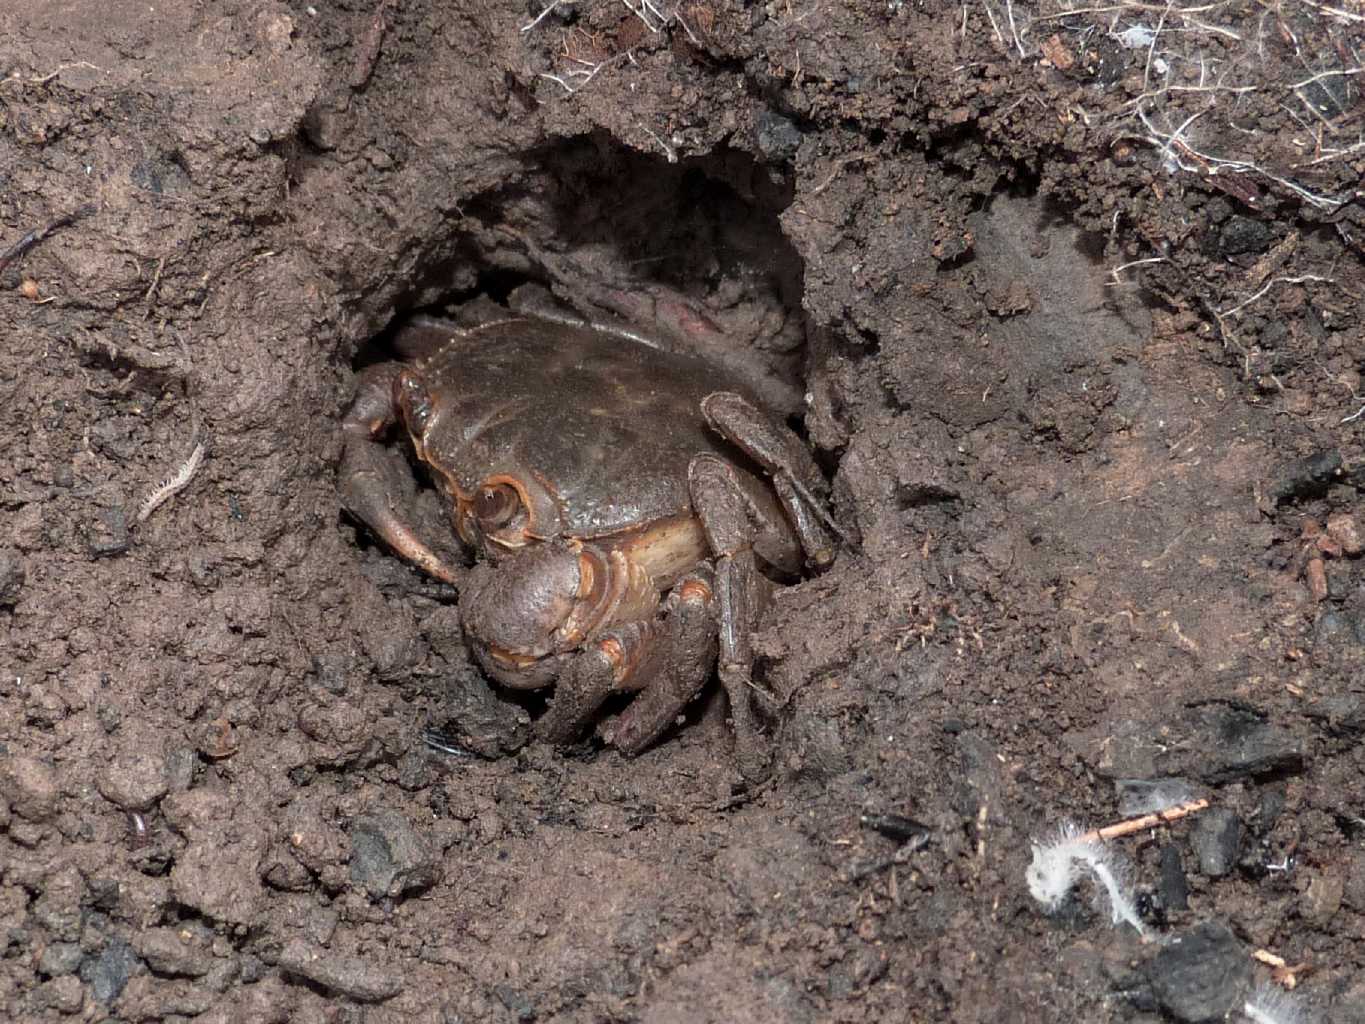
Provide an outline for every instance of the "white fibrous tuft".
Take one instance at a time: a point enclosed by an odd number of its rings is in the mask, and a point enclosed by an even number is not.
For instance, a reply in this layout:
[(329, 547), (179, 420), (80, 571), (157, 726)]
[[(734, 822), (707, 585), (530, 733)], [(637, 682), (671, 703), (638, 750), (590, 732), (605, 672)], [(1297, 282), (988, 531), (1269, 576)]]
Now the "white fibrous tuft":
[(1118, 40), (1123, 47), (1130, 49), (1140, 49), (1150, 47), (1156, 37), (1156, 33), (1151, 28), (1139, 23), (1135, 24), (1120, 32), (1114, 34), (1114, 38)]
[(1081, 831), (1074, 823), (1066, 822), (1060, 826), (1056, 835), (1050, 843), (1033, 842), (1033, 858), (1026, 872), (1026, 878), (1031, 895), (1050, 913), (1058, 910), (1076, 881), (1076, 867), (1070, 851), (1078, 844)]
[(1034, 842), (1032, 860), (1025, 874), (1031, 895), (1050, 913), (1059, 909), (1069, 894), (1082, 878), (1089, 876), (1099, 898), (1107, 905), (1113, 925), (1128, 923), (1141, 935), (1147, 935), (1129, 891), (1131, 886), (1127, 864), (1113, 850), (1097, 839), (1085, 839), (1083, 830), (1072, 823), (1064, 823), (1050, 842)]
[(1241, 1015), (1254, 1024), (1312, 1024), (1312, 1019), (1298, 1001), (1294, 997), (1272, 984), (1261, 984), (1242, 1007)]

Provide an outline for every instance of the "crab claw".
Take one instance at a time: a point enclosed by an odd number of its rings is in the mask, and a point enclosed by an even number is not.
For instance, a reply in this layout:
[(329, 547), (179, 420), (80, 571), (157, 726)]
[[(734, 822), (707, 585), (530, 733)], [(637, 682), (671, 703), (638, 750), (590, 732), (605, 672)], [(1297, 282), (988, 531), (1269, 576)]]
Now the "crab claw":
[(411, 492), (411, 483), (405, 484), (380, 447), (365, 439), (349, 439), (344, 451), (338, 484), (342, 505), (372, 529), (401, 555), (436, 579), (458, 586), (462, 584), (462, 576), (417, 536), (408, 522), (395, 512), (399, 497)]
[(649, 620), (660, 600), (649, 574), (618, 551), (605, 550), (572, 540), (537, 545), (512, 552), (495, 563), (478, 566), (466, 586), (461, 602), (463, 625), (483, 666), (500, 682), (520, 689), (541, 686), (555, 678), (567, 658), (585, 642), (617, 623)]
[(473, 572), (461, 599), (461, 613), (464, 626), (486, 668), (503, 683), (520, 688), (542, 685), (553, 676), (554, 665), (542, 666), (560, 647), (558, 632), (573, 613), (578, 602), (582, 574), (579, 551), (569, 544), (545, 544), (512, 553), (494, 565), (482, 564)]

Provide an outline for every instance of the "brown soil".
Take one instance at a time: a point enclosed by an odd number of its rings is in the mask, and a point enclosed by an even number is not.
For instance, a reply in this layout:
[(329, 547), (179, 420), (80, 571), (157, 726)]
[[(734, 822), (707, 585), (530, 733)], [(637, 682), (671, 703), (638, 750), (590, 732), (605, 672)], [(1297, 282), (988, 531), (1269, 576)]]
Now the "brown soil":
[[(705, 0), (655, 8), (588, 0), (551, 11), (480, 0), (226, 0), (222, 3), (34, 0), (0, 10), (0, 248), (71, 214), (0, 269), (0, 1016), (12, 1021), (1129, 1021), (1181, 1016), (1153, 959), (1166, 938), (1206, 921), (1230, 927), (1240, 958), (1264, 947), (1298, 968), (1298, 1000), (1333, 1022), (1365, 1021), (1365, 569), (1350, 530), (1365, 530), (1365, 385), (1362, 11), (1358, 2), (1224, 0), (1189, 14), (1159, 4), (1059, 5)], [(828, 574), (782, 591), (759, 641), (777, 769), (763, 787), (741, 787), (719, 694), (643, 757), (523, 745), (526, 715), (469, 668), (452, 595), (417, 576), (339, 511), (333, 476), (354, 365), (377, 357), (396, 318), (532, 283), (583, 309), (638, 316), (668, 291), (705, 310), (741, 351), (805, 388), (804, 428), (834, 480), (837, 514), (863, 535)], [(1154, 941), (1143, 943), (1080, 900), (1047, 917), (1023, 884), (1031, 843), (1065, 819), (1097, 825), (1119, 816), (1118, 780), (1173, 777), (1208, 795), (1232, 836), (1222, 869), (1200, 816), (1121, 840)], [(186, 488), (138, 523), (140, 502), (204, 440), (208, 454)], [(928, 827), (927, 845), (910, 844), (880, 816), (905, 815)], [(487, 756), (429, 750), (429, 725)]]

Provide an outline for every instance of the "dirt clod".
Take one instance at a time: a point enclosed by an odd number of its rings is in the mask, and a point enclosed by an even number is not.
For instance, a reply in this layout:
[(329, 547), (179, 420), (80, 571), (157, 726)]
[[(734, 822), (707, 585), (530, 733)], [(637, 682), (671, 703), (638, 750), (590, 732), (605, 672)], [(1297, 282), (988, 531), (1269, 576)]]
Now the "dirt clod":
[(65, 1014), (76, 1015), (84, 1005), (85, 992), (79, 979), (68, 975), (50, 980), (39, 986), (35, 993), (35, 1002), (37, 1006), (52, 1009)]
[(1322, 496), (1335, 480), (1342, 469), (1343, 461), (1339, 451), (1322, 451), (1298, 460), (1280, 469), (1269, 491), (1271, 497), (1278, 504)]
[(291, 940), (282, 950), (279, 957), (279, 966), (284, 970), (322, 986), (339, 994), (363, 1003), (377, 1003), (393, 998), (403, 990), (403, 983), (393, 972), (370, 957), (362, 958), (312, 946), (301, 940)]
[(162, 975), (193, 977), (203, 977), (213, 966), (213, 958), (200, 944), (195, 935), (188, 929), (156, 928), (140, 933), (133, 947), (152, 971)]
[(33, 822), (40, 822), (48, 819), (55, 813), (59, 792), (56, 775), (51, 766), (35, 758), (18, 754), (0, 757), (0, 791), (14, 813)]
[(96, 784), (102, 796), (126, 810), (143, 811), (153, 806), (169, 790), (164, 757), (146, 744), (140, 735), (135, 741), (122, 743), (120, 750), (98, 775)]
[(87, 543), (90, 554), (95, 558), (108, 558), (126, 553), (131, 544), (126, 515), (123, 509), (119, 508), (102, 509), (89, 523), (87, 529)]

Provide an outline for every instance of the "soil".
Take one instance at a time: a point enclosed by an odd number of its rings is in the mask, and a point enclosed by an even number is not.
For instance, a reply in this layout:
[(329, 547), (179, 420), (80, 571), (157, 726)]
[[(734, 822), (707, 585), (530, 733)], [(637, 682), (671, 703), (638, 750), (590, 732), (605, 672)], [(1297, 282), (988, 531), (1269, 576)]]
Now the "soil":
[[(0, 266), (0, 1015), (11, 1021), (1132, 1021), (1224, 1019), (1256, 984), (1291, 986), (1300, 1011), (1337, 1024), (1365, 1021), (1365, 523), (1363, 18), (1358, 2), (1060, 5), (710, 0), (532, 5), (424, 0), (82, 2), (35, 0), (0, 10), (0, 249), (32, 236)], [(385, 356), (404, 316), (510, 295), (529, 283), (588, 314), (719, 327), (730, 358), (762, 366), (832, 479), (835, 515), (862, 537), (824, 574), (781, 589), (756, 641), (775, 770), (761, 786), (741, 783), (718, 686), (661, 742), (634, 760), (589, 741), (565, 752), (526, 740), (536, 703), (517, 704), (470, 667), (453, 591), (420, 577), (340, 510), (334, 476), (355, 368)], [(1033, 849), (1065, 821), (1100, 826), (1125, 814), (1142, 779), (1212, 801), (1208, 811), (1116, 841), (1147, 937), (1091, 906), (1089, 884), (1049, 915), (1024, 884)], [(1182, 948), (1225, 957), (1214, 980), (1174, 961)], [(177, 473), (189, 482), (148, 512), (146, 496)]]

